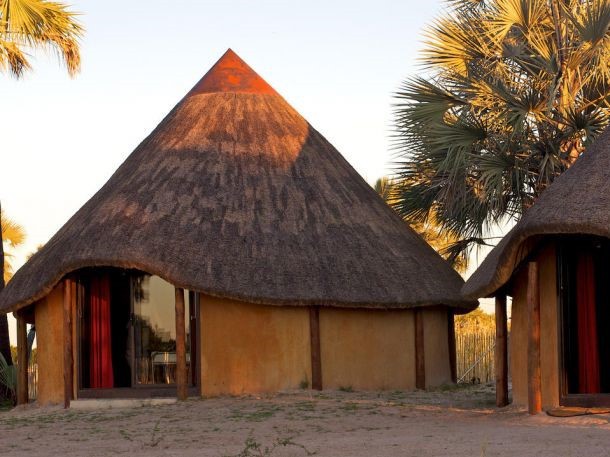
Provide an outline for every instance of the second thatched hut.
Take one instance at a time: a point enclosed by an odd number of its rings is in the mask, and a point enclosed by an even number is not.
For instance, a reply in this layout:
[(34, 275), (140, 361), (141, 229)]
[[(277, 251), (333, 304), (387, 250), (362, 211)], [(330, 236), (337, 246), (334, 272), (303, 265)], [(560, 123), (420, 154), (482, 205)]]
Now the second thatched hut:
[(519, 222), (492, 251), (464, 286), (464, 296), (472, 298), (495, 296), (498, 340), (498, 405), (505, 405), (508, 400), (508, 357), (506, 341), (506, 295), (512, 296), (512, 317), (510, 343), (510, 371), (513, 399), (516, 404), (527, 405), (531, 413), (563, 406), (610, 406), (610, 262), (610, 130), (607, 130), (545, 191)]

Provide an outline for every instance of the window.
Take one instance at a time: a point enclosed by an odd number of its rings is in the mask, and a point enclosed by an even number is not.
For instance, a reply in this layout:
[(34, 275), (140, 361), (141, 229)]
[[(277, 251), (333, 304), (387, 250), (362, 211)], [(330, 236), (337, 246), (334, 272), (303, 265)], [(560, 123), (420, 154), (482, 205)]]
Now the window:
[[(133, 327), (135, 374), (135, 384), (175, 384), (176, 350), (175, 295), (175, 287), (159, 277), (145, 274), (134, 274), (132, 278), (133, 302)], [(185, 319), (186, 335), (187, 366), (190, 366), (190, 319)], [(185, 297), (185, 316), (189, 316), (189, 293)]]

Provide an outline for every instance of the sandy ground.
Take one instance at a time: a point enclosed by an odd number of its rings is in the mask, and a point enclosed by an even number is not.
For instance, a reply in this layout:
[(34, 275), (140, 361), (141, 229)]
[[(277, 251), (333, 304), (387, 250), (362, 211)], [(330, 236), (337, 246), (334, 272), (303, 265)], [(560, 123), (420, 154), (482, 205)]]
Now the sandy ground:
[(555, 418), (543, 414), (531, 417), (522, 410), (512, 407), (499, 410), (493, 407), (493, 389), (487, 385), (441, 391), (405, 393), (320, 392), (297, 391), (270, 396), (190, 400), (182, 404), (90, 411), (78, 411), (30, 406), (0, 413), (0, 454), (36, 456), (105, 456), (118, 454), (136, 456), (324, 456), (557, 456), (610, 456), (610, 415)]

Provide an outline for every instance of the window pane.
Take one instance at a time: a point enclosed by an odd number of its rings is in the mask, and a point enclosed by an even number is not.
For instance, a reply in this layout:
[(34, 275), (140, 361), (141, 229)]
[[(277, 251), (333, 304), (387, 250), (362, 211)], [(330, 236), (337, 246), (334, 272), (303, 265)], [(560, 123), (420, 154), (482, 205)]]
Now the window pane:
[[(145, 274), (136, 274), (132, 279), (134, 311), (133, 332), (135, 358), (135, 384), (175, 384), (176, 351), (175, 308), (175, 287), (159, 277)], [(186, 333), (187, 365), (189, 364), (190, 354), (190, 320), (185, 318)], [(189, 295), (185, 292), (185, 316), (189, 316)]]

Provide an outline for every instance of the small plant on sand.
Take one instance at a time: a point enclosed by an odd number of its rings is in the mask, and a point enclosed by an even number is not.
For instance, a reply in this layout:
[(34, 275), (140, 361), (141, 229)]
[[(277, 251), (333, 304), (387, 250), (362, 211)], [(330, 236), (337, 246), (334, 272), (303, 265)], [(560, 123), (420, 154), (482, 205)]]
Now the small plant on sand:
[(160, 418), (155, 424), (152, 430), (151, 436), (151, 440), (149, 444), (150, 447), (156, 447), (162, 439), (162, 437), (157, 435), (159, 434), (160, 429), (159, 425), (160, 421)]
[(354, 392), (354, 390), (352, 386), (341, 386), (337, 389), (342, 392), (350, 393)]
[(341, 406), (341, 410), (345, 412), (354, 412), (360, 409), (358, 403), (350, 402), (346, 402)]
[(299, 387), (300, 389), (305, 390), (309, 388), (309, 382), (307, 378), (305, 378), (300, 382)]
[(228, 455), (223, 457), (267, 457), (272, 455), (277, 448), (284, 447), (295, 447), (304, 451), (305, 455), (310, 456), (314, 455), (317, 453), (308, 450), (305, 446), (294, 442), (291, 438), (277, 438), (271, 446), (264, 446), (251, 436), (248, 436), (244, 444), (244, 449), (237, 454), (230, 456)]
[(281, 411), (281, 409), (278, 405), (266, 404), (261, 404), (253, 410), (245, 410), (238, 408), (232, 410), (229, 416), (229, 420), (256, 422), (264, 421), (274, 416), (276, 413)]

